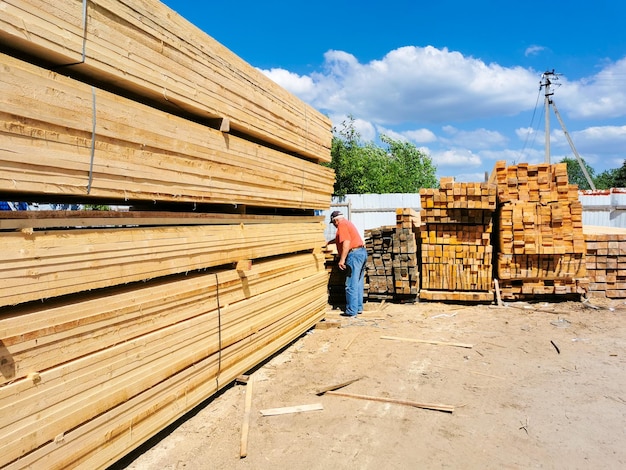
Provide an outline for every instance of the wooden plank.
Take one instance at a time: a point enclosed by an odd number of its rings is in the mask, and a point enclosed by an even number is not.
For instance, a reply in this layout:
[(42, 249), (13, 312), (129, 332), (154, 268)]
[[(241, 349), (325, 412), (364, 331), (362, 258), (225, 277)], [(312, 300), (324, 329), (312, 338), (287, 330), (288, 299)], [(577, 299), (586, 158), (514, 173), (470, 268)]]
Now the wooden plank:
[(363, 378), (364, 377), (359, 377), (352, 379), (336, 384), (324, 387), (315, 391), (316, 395), (322, 395), (327, 392), (332, 390), (336, 390), (342, 388), (355, 382)]
[[(210, 312), (217, 315), (218, 297), (220, 305), (230, 305), (252, 297), (258, 296), (292, 282), (294, 278), (307, 278), (322, 271), (319, 259), (314, 255), (299, 254), (256, 262), (251, 272), (242, 277), (233, 270), (218, 270), (194, 276), (186, 276), (133, 286), (126, 286), (113, 292), (94, 292), (82, 299), (74, 299), (46, 304), (38, 304), (12, 309), (10, 314), (0, 315), (0, 335), (3, 339), (4, 348), (0, 354), (0, 359), (7, 365), (1, 369), (0, 384), (11, 382), (21, 378), (32, 371), (42, 371), (55, 366), (60, 360), (67, 361), (91, 354), (101, 349), (132, 339), (175, 323), (180, 323)], [(97, 336), (98, 342), (88, 341), (92, 336)], [(59, 357), (58, 350), (63, 350), (63, 358)]]
[[(4, 55), (0, 55), (7, 73), (0, 75), (0, 82), (9, 98), (0, 102), (0, 127), (5, 133), (6, 144), (0, 152), (0, 191), (21, 195), (27, 200), (26, 195), (69, 196), (98, 199), (116, 200), (125, 205), (130, 200), (183, 202), (316, 209), (328, 209), (334, 178), (332, 169), (232, 136), (226, 140), (220, 132), (102, 90), (93, 89), (83, 83)], [(50, 89), (51, 93), (38, 93), (39, 89)], [(91, 126), (95, 120), (96, 126), (94, 134)]]
[(316, 222), (323, 223), (323, 216), (305, 216), (239, 214), (235, 213), (221, 212), (206, 213), (198, 212), (134, 211), (123, 211), (111, 210), (107, 211), (87, 210), (29, 210), (25, 211), (0, 211), (0, 230), (10, 230), (79, 227), (83, 228), (107, 226), (142, 226), (191, 225), (226, 225), (249, 224), (277, 224), (299, 222)]
[(288, 92), (206, 34), (175, 13), (161, 2), (98, 0), (89, 3), (88, 20), (84, 25), (82, 1), (60, 0), (53, 5), (25, 0), (12, 0), (5, 3), (0, 28), (0, 36), (5, 44), (46, 60), (57, 66), (74, 64), (63, 69), (68, 73), (80, 73), (85, 79), (100, 82), (155, 102), (161, 106), (196, 115), (203, 119), (211, 117), (229, 120), (231, 128), (319, 161), (330, 161), (331, 126), (329, 119)]
[(324, 244), (320, 223), (306, 224), (291, 223), (278, 226), (272, 224), (164, 227), (112, 229), (58, 230), (29, 234), (4, 231), (0, 236), (6, 253), (1, 274), (0, 305), (9, 305), (105, 287), (237, 262), (241, 259), (253, 259), (314, 249)]
[(428, 340), (419, 339), (411, 338), (407, 338), (388, 336), (381, 336), (381, 339), (401, 341), (409, 342), (424, 343), (429, 344), (451, 346), (465, 348), (473, 348), (473, 344), (451, 342), (447, 342)]
[(329, 395), (373, 401), (405, 405), (420, 408), (451, 413), (454, 412), (454, 407), (450, 405), (417, 402), (408, 400), (390, 398), (348, 393), (336, 391), (330, 391), (325, 394)]
[(214, 358), (209, 358), (157, 385), (130, 399), (76, 428), (64, 433), (61, 441), (63, 445), (53, 441), (38, 448), (7, 468), (66, 468), (79, 461), (88, 468), (103, 468), (110, 465), (227, 384), (244, 371), (249, 370), (261, 361), (286, 345), (313, 325), (323, 314), (325, 306), (321, 305), (306, 316), (303, 312), (295, 312), (289, 317), (256, 334), (252, 340), (226, 349), (221, 353), (224, 359), (233, 358), (221, 371), (222, 380), (216, 382), (211, 365)]
[[(311, 291), (311, 283), (303, 280), (298, 285), (289, 285), (279, 290), (240, 303), (241, 314), (237, 317), (222, 310), (223, 319), (232, 318), (227, 325), (222, 322), (223, 331), (219, 337), (215, 328), (219, 325), (216, 318), (209, 323), (201, 318), (168, 327), (42, 372), (40, 383), (36, 388), (24, 381), (18, 381), (0, 388), (0, 428), (5, 439), (0, 444), (0, 454), (9, 461), (38, 447), (64, 430), (76, 427), (133, 396), (153, 387), (170, 376), (184, 370), (208, 357), (212, 357), (211, 375), (221, 377), (223, 369), (228, 368), (231, 361), (241, 361), (239, 354), (232, 358), (227, 357), (223, 350), (246, 339), (253, 341), (257, 332), (269, 328), (297, 312), (319, 309), (323, 302), (316, 302), (325, 286), (322, 281)], [(240, 371), (232, 377), (228, 376), (229, 381), (240, 375)], [(292, 292), (293, 297), (288, 297), (287, 292)]]
[(246, 384), (246, 388), (244, 410), (244, 414), (241, 432), (240, 447), (240, 458), (246, 458), (248, 451), (248, 440), (252, 400), (253, 380), (249, 380)]
[(316, 403), (314, 404), (309, 404), (299, 405), (277, 408), (268, 409), (260, 410), (261, 416), (271, 416), (304, 412), (313, 411), (319, 411), (324, 409), (322, 403)]

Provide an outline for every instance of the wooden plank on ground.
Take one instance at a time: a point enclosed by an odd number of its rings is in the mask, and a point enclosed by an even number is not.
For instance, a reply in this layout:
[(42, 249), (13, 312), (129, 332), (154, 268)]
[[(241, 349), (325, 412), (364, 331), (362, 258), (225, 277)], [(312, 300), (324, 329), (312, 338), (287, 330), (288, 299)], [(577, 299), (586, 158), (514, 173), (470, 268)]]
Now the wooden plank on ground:
[(450, 405), (417, 402), (408, 400), (390, 398), (388, 397), (380, 397), (365, 395), (348, 393), (337, 391), (329, 391), (325, 393), (329, 395), (373, 401), (378, 401), (378, 402), (399, 404), (437, 411), (452, 413), (454, 411), (454, 407)]
[(271, 416), (304, 412), (313, 411), (319, 411), (324, 409), (322, 403), (317, 403), (313, 404), (307, 404), (276, 408), (260, 410), (261, 415), (266, 416)]
[(473, 348), (473, 344), (450, 342), (436, 341), (411, 338), (407, 338), (388, 336), (381, 336), (381, 339), (401, 341), (409, 342), (424, 343), (429, 344), (451, 346), (465, 348)]

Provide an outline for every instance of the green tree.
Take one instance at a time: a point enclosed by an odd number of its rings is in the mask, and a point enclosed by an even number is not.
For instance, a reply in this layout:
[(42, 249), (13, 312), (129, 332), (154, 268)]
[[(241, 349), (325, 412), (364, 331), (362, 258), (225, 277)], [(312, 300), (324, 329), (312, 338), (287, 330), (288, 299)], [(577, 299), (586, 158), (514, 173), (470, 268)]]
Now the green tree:
[[(566, 163), (567, 167), (568, 179), (569, 183), (578, 185), (578, 189), (591, 189), (591, 188), (583, 172), (577, 159), (568, 157), (561, 159), (561, 163)], [(595, 173), (594, 169), (589, 166), (585, 161), (585, 160), (581, 158), (583, 164), (594, 184), (595, 185), (594, 177)]]
[(439, 186), (436, 177), (436, 167), (433, 163), (430, 157), (418, 149), (412, 144), (405, 141), (395, 140), (383, 135), (381, 139), (388, 147), (390, 173), (394, 178), (389, 184), (389, 192), (408, 193), (416, 193), (422, 188), (431, 188)]
[(613, 183), (611, 187), (622, 188), (626, 188), (626, 160), (625, 160), (620, 168), (614, 170), (613, 177)]
[(371, 142), (363, 143), (358, 132), (354, 126), (354, 120), (352, 116), (343, 122), (340, 130), (334, 129), (334, 134), (331, 151), (332, 159), (329, 166), (335, 170), (336, 180), (334, 188), (334, 195), (340, 196), (351, 194), (409, 192), (417, 192), (423, 187), (436, 187), (437, 181), (435, 176), (436, 168), (430, 157), (419, 150), (413, 144), (392, 139), (386, 136), (380, 137), (386, 147), (378, 146)]
[(616, 186), (615, 182), (617, 171), (618, 173), (619, 169), (610, 169), (604, 171), (593, 178), (596, 189), (609, 189)]

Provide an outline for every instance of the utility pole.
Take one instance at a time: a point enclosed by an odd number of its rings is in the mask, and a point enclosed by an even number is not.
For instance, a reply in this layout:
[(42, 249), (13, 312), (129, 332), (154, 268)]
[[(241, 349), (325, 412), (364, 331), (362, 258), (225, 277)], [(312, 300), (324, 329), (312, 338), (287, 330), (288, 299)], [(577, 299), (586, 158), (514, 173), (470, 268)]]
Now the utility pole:
[(551, 97), (553, 94), (550, 87), (552, 83), (551, 78), (556, 76), (554, 70), (551, 72), (547, 71), (542, 74), (542, 80), (539, 85), (544, 88), (544, 94), (545, 130), (545, 163), (550, 164), (551, 160), (550, 153), (550, 115), (549, 111), (551, 102)]
[(558, 80), (557, 74), (555, 73), (553, 68), (552, 72), (547, 71), (542, 74), (542, 81), (540, 82), (540, 86), (545, 88), (545, 159), (545, 163), (550, 163), (550, 135), (549, 110), (551, 105), (571, 148), (578, 162), (582, 172), (589, 185), (592, 190), (595, 190), (596, 188), (584, 164), (582, 159), (578, 153), (553, 100), (552, 97), (553, 93), (550, 88), (554, 80)]

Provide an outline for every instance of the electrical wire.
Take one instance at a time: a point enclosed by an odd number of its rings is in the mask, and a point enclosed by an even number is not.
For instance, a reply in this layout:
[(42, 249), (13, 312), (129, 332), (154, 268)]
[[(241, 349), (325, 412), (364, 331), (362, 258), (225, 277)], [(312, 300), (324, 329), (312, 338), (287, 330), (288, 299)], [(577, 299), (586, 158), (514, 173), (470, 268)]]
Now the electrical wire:
[[(534, 142), (537, 134), (536, 130), (539, 130), (533, 128), (533, 125), (535, 118), (538, 106), (539, 98), (541, 94), (541, 85), (538, 90), (536, 101), (530, 123), (529, 127), (533, 130), (532, 134), (533, 136), (533, 140), (532, 144), (534, 145)], [(526, 136), (523, 147), (520, 151), (520, 161), (522, 161), (525, 151), (527, 147), (529, 137), (531, 133), (527, 133)], [(541, 118), (538, 124), (540, 124)]]

